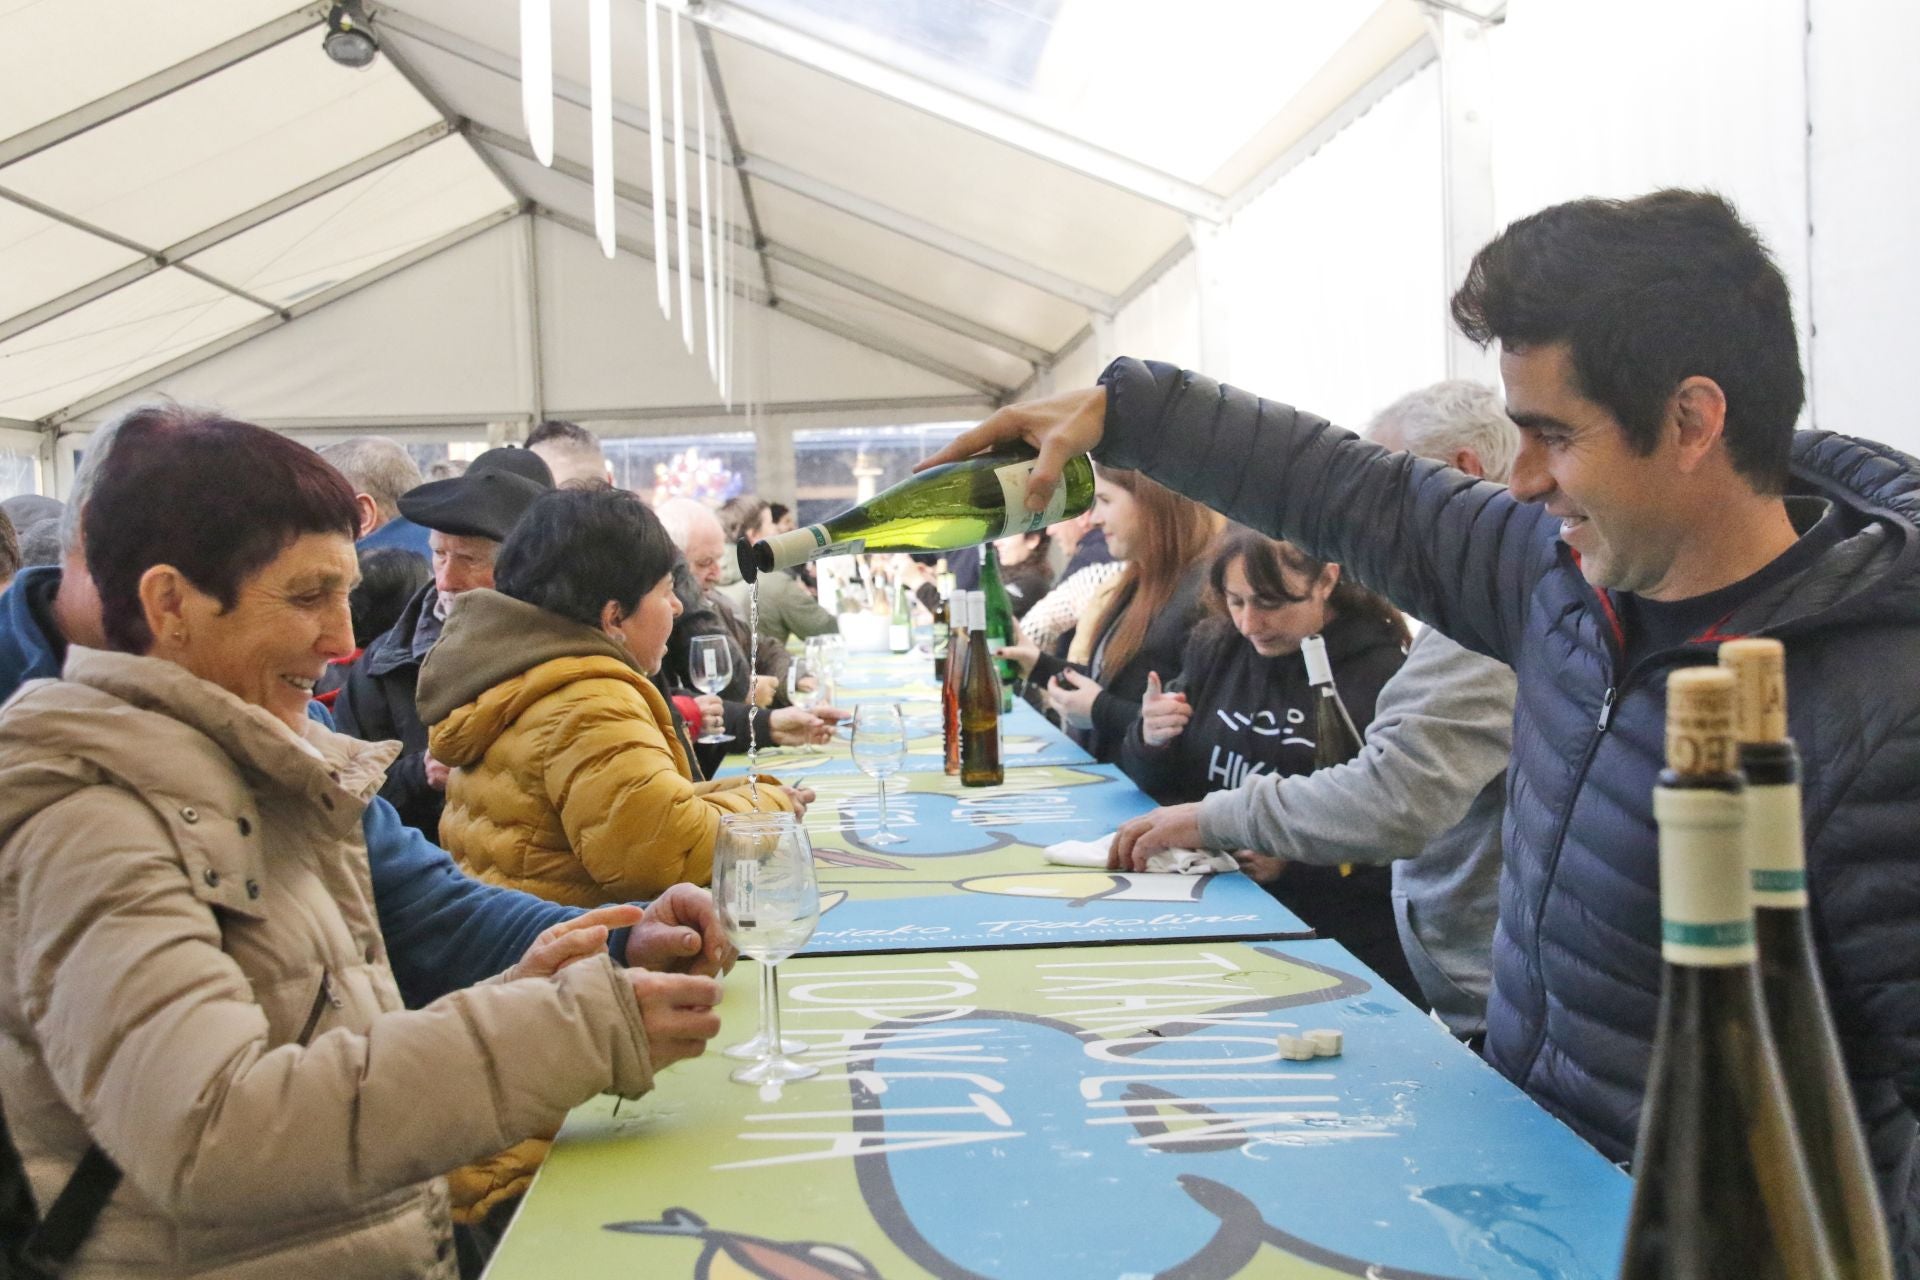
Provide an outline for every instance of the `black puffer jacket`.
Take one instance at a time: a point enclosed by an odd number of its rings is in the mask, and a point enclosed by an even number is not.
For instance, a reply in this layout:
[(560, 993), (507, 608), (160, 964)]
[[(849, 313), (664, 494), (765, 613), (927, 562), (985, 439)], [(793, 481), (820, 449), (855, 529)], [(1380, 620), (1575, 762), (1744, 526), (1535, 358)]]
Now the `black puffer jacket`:
[(1110, 397), (1102, 463), (1141, 470), (1172, 488), (1326, 559), (1465, 645), (1513, 665), (1519, 681), (1487, 1049), (1492, 1064), (1615, 1160), (1631, 1155), (1653, 1030), (1661, 972), (1656, 834), (1649, 799), (1662, 756), (1665, 678), (1678, 666), (1714, 662), (1717, 641), (1738, 634), (1775, 635), (1787, 645), (1791, 729), (1806, 759), (1805, 812), (1814, 933), (1903, 1275), (1920, 1276), (1920, 1188), (1915, 1179), (1916, 1107), (1920, 1105), (1920, 512), (1920, 463), (1887, 447), (1827, 433), (1800, 432), (1793, 445), (1793, 490), (1834, 503), (1845, 532), (1811, 569), (1776, 584), (1701, 638), (1621, 668), (1621, 638), (1608, 600), (1585, 583), (1545, 510), (1436, 464), (1382, 451), (1312, 416), (1164, 365), (1120, 360), (1103, 375)]
[(389, 769), (379, 794), (393, 805), (402, 821), (437, 843), (445, 793), (429, 786), (426, 779), (427, 733), (414, 704), (420, 665), (439, 638), (442, 622), (436, 615), (437, 590), (431, 580), (410, 599), (393, 627), (373, 640), (349, 668), (331, 710), (338, 730), (366, 741), (399, 740), (403, 751)]

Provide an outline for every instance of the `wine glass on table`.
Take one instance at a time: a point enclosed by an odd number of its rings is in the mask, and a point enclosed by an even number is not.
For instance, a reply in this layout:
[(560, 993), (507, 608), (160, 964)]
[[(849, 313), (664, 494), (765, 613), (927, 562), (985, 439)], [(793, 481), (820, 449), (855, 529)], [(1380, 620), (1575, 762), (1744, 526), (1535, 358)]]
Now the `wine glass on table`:
[(903, 842), (905, 837), (891, 833), (888, 826), (886, 779), (903, 768), (907, 753), (906, 727), (900, 706), (895, 703), (862, 703), (857, 706), (853, 719), (852, 754), (858, 769), (877, 781), (879, 808), (878, 831), (865, 839), (871, 845), (889, 845)]
[(776, 968), (810, 939), (820, 916), (819, 895), (810, 842), (794, 815), (785, 811), (724, 814), (714, 851), (712, 890), (728, 940), (743, 954), (762, 964), (760, 1028), (754, 1039), (723, 1051), (732, 1057), (753, 1056), (758, 1060), (731, 1073), (733, 1081), (754, 1085), (804, 1079), (819, 1074), (819, 1067), (796, 1062), (789, 1055), (803, 1049), (805, 1043), (781, 1036)]
[(809, 710), (822, 701), (824, 679), (821, 664), (810, 640), (807, 652), (793, 657), (789, 665), (787, 677), (787, 691), (790, 704), (796, 707)]
[[(689, 654), (690, 675), (696, 688), (708, 695), (717, 697), (731, 682), (733, 673), (730, 641), (723, 635), (701, 635), (692, 638)], [(730, 741), (734, 737), (715, 725), (714, 731), (701, 735), (696, 741), (707, 744)]]

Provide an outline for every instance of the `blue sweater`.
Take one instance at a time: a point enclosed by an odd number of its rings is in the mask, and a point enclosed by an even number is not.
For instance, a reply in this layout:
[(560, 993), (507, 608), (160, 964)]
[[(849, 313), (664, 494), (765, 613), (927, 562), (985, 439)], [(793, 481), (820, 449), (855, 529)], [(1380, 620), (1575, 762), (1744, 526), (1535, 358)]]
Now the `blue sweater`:
[[(409, 1007), (420, 1007), (447, 993), (497, 975), (516, 961), (541, 931), (580, 912), (527, 894), (486, 884), (464, 875), (446, 852), (403, 823), (390, 803), (376, 797), (364, 812), (363, 825), (379, 919), (397, 981)], [(0, 699), (9, 698), (25, 680), (59, 677), (67, 646), (52, 623), (51, 604), (61, 574), (58, 566), (41, 566), (22, 571), (0, 598)], [(629, 930), (617, 930), (608, 944), (617, 961), (623, 958)], [(309, 716), (331, 727), (326, 711), (316, 703), (309, 706)]]
[(1920, 1108), (1920, 679), (1920, 462), (1884, 446), (1818, 431), (1795, 433), (1790, 494), (1822, 500), (1841, 516), (1842, 534), (1807, 567), (1747, 599), (1711, 633), (1625, 661), (1626, 639), (1611, 601), (1586, 583), (1544, 508), (1434, 463), (1385, 452), (1313, 416), (1165, 365), (1119, 360), (1104, 375), (1110, 406), (1098, 461), (1137, 470), (1228, 515), (1326, 558), (1464, 646), (1512, 665), (1518, 679), (1486, 1053), (1492, 1064), (1614, 1160), (1632, 1152), (1661, 987), (1658, 858), (1650, 795), (1662, 761), (1666, 678), (1677, 667), (1715, 662), (1718, 640), (1741, 634), (1775, 635), (1787, 646), (1790, 729), (1806, 760), (1804, 796), (1812, 919), (1821, 966), (1903, 1276), (1920, 1277), (1920, 1179), (1916, 1179), (1916, 1110)]

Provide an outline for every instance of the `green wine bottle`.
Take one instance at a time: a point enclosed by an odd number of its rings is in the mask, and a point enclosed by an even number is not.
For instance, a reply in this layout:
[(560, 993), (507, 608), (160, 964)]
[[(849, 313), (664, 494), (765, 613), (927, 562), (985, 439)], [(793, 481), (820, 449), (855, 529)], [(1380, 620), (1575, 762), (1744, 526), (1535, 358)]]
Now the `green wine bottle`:
[(1014, 446), (919, 473), (827, 521), (778, 534), (760, 543), (739, 543), (741, 576), (751, 579), (763, 571), (787, 568), (827, 555), (890, 552), (945, 551), (975, 545), (1015, 533), (1034, 531), (1085, 512), (1093, 503), (1092, 461), (1083, 454), (1070, 459), (1044, 512), (1026, 511), (1027, 489), (1037, 454), (1024, 446)]
[(892, 654), (905, 654), (912, 648), (912, 621), (904, 580), (897, 578), (894, 584), (892, 609), (889, 626), (889, 649)]
[(1721, 645), (1718, 660), (1737, 680), (1739, 757), (1746, 778), (1747, 845), (1754, 898), (1761, 987), (1815, 1197), (1839, 1272), (1850, 1280), (1891, 1280), (1893, 1269), (1885, 1220), (1820, 974), (1808, 918), (1798, 753), (1787, 733), (1784, 647), (1775, 639), (1742, 639)]
[(1012, 643), (1014, 634), (1012, 608), (1002, 581), (996, 544), (989, 542), (983, 546), (980, 573), (980, 592), (985, 600), (987, 612), (986, 627), (988, 650), (994, 655), (1002, 691), (1002, 714), (1011, 714), (1015, 682), (1020, 672), (1012, 661), (998, 656), (1005, 647)]
[(1315, 702), (1315, 752), (1313, 768), (1317, 770), (1344, 763), (1360, 753), (1363, 739), (1338, 693), (1322, 636), (1312, 635), (1302, 640), (1301, 649), (1310, 685), (1318, 692)]
[(1624, 1280), (1838, 1280), (1786, 1098), (1785, 1087), (1761, 1000), (1750, 883), (1744, 844), (1745, 804), (1734, 744), (1735, 679), (1714, 667), (1676, 670), (1667, 683), (1666, 765), (1653, 795), (1659, 842), (1663, 967), (1662, 992), (1634, 1159), (1636, 1179), (1620, 1276)]

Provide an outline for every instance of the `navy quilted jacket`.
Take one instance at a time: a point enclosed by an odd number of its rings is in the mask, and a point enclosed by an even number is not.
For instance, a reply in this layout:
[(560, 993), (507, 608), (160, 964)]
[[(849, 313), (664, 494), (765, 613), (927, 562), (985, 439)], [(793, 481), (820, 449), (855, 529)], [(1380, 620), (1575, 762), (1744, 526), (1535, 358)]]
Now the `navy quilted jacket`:
[(1103, 375), (1110, 401), (1100, 462), (1137, 469), (1215, 509), (1329, 560), (1466, 646), (1513, 665), (1519, 684), (1486, 1054), (1493, 1064), (1613, 1160), (1631, 1153), (1659, 996), (1658, 862), (1650, 795), (1662, 760), (1665, 679), (1675, 667), (1715, 661), (1717, 641), (1744, 633), (1777, 636), (1787, 645), (1791, 729), (1806, 760), (1805, 813), (1815, 931), (1826, 981), (1904, 1276), (1920, 1276), (1920, 1184), (1915, 1180), (1916, 1108), (1920, 1106), (1920, 529), (1920, 462), (1887, 447), (1827, 433), (1799, 432), (1793, 447), (1794, 493), (1824, 496), (1844, 514), (1845, 536), (1811, 568), (1753, 599), (1705, 637), (1622, 668), (1619, 631), (1608, 600), (1585, 582), (1543, 508), (1432, 462), (1386, 453), (1315, 417), (1169, 366), (1120, 359)]

